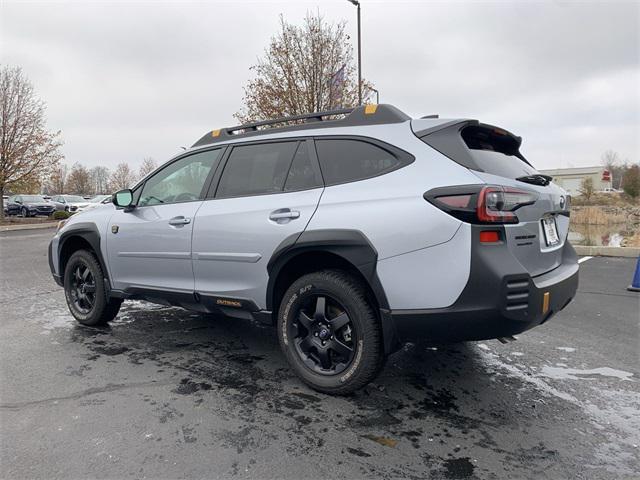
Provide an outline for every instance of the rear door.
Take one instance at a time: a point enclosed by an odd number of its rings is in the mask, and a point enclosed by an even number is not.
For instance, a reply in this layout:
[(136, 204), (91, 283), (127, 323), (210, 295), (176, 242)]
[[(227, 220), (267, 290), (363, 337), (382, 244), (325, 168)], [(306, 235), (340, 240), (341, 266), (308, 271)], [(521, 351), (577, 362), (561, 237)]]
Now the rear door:
[(528, 162), (520, 152), (521, 139), (503, 129), (473, 121), (465, 121), (448, 127), (425, 132), (415, 132), (423, 141), (453, 160), (469, 168), (487, 184), (509, 187), (533, 193), (538, 197), (533, 204), (520, 207), (516, 212), (519, 223), (505, 225), (507, 245), (514, 255), (533, 277), (539, 275), (558, 267), (562, 261), (562, 249), (567, 239), (569, 224), (569, 198), (566, 192), (543, 176)]
[(176, 293), (193, 293), (194, 281), (191, 259), (191, 238), (195, 214), (202, 204), (207, 182), (218, 163), (222, 150), (218, 148), (182, 157), (162, 168), (146, 180), (140, 192), (136, 192), (137, 204), (133, 210), (117, 209), (110, 220), (106, 238), (110, 270), (115, 290), (137, 289), (170, 291)]
[(217, 302), (217, 296), (254, 302), (259, 309), (266, 308), (265, 292), (268, 280), (267, 265), (273, 253), (285, 238), (302, 233), (315, 211), (324, 189), (311, 140), (290, 140), (236, 145), (231, 148), (216, 187), (213, 184), (209, 197), (198, 211), (193, 234), (193, 266), (195, 277), (195, 288), (205, 301)]

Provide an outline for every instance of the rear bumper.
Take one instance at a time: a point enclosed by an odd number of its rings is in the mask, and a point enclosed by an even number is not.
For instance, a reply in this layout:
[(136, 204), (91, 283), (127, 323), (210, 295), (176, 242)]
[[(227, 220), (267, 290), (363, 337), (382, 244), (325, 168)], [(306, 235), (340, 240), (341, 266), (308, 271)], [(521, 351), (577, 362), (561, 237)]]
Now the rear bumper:
[(437, 341), (459, 341), (492, 339), (520, 333), (543, 323), (565, 307), (574, 298), (578, 285), (578, 269), (577, 256), (572, 246), (567, 241), (562, 252), (562, 263), (556, 269), (536, 277), (531, 277), (510, 252), (506, 245), (480, 245), (477, 238), (480, 229), (473, 227), (472, 256), (469, 280), (460, 297), (449, 307), (437, 309), (415, 310), (396, 310), (390, 312), (397, 339), (401, 342), (422, 338)]

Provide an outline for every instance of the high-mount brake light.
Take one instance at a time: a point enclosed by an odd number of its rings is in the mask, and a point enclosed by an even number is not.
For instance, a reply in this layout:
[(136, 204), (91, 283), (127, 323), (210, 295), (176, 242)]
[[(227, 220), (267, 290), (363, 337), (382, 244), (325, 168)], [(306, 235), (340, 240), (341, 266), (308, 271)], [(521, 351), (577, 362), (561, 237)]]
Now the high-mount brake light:
[(466, 185), (468, 186), (461, 186), (438, 188), (425, 193), (424, 198), (428, 201), (442, 210), (463, 221), (474, 224), (496, 224), (515, 223), (519, 222), (515, 212), (518, 208), (535, 203), (538, 197), (535, 193), (510, 187), (496, 186)]

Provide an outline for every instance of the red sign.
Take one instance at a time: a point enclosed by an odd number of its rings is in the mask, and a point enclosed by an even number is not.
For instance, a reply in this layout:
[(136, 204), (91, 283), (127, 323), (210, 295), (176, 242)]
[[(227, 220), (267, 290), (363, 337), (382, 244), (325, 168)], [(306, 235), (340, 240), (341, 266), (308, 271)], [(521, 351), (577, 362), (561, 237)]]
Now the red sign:
[(608, 170), (604, 170), (602, 174), (602, 181), (607, 181), (605, 182), (611, 181), (611, 178), (610, 173)]

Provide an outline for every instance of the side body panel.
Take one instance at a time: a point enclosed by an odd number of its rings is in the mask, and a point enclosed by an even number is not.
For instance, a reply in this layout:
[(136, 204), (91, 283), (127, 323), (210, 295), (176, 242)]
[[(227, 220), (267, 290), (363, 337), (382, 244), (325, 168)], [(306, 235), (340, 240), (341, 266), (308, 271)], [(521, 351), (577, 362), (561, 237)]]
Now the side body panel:
[[(106, 235), (106, 243), (113, 289), (126, 290), (130, 288), (150, 288), (184, 292), (193, 292), (194, 283), (191, 259), (191, 236), (195, 214), (203, 201), (139, 207), (129, 212), (119, 209), (111, 217)], [(174, 225), (169, 223), (175, 218), (189, 219), (189, 223)]]
[[(195, 276), (195, 291), (202, 295), (215, 295), (252, 300), (261, 310), (266, 308), (266, 292), (268, 280), (267, 264), (279, 244), (289, 235), (302, 233), (315, 211), (324, 189), (320, 187), (310, 190), (243, 197), (206, 200), (199, 211), (194, 225), (193, 242), (193, 268)], [(271, 215), (289, 211), (298, 213), (297, 218), (270, 219)]]

